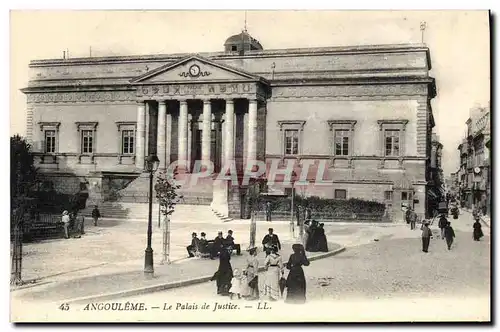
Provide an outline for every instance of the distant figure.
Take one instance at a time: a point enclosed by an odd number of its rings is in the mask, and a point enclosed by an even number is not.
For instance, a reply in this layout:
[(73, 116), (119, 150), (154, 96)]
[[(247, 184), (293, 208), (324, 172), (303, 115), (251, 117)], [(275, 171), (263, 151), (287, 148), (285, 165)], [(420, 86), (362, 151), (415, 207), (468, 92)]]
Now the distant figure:
[(474, 241), (480, 241), (480, 240), (484, 235), (482, 230), (482, 226), (480, 222), (479, 218), (477, 218), (474, 223), (473, 226), (473, 237)]
[(271, 247), (276, 246), (280, 251), (281, 249), (281, 245), (279, 239), (277, 235), (273, 233), (273, 228), (269, 228), (268, 230), (268, 234), (264, 236), (263, 241), (262, 240), (263, 249), (266, 253), (267, 256), (271, 252)]
[(429, 244), (430, 244), (430, 240), (432, 236), (432, 232), (430, 228), (429, 227), (429, 223), (426, 219), (423, 224), (421, 229), (422, 231), (422, 251), (426, 253), (428, 252)]
[(268, 202), (266, 204), (266, 221), (270, 222), (272, 221), (271, 218), (271, 204), (272, 203)]
[(316, 230), (317, 242), (317, 251), (324, 252), (328, 252), (328, 248), (327, 239), (325, 233), (324, 227), (324, 223), (320, 223), (318, 229)]
[(451, 246), (455, 237), (455, 233), (452, 227), (450, 222), (447, 222), (445, 227), (444, 230), (444, 234), (446, 241), (448, 249), (449, 250), (451, 250)]
[(445, 229), (448, 222), (448, 221), (444, 214), (443, 213), (440, 217), (438, 224), (438, 228), (439, 227), (441, 232), (440, 233), (442, 239), (444, 240), (445, 238)]
[(93, 210), (92, 211), (92, 217), (94, 221), (94, 226), (97, 226), (98, 220), (101, 216), (100, 212), (97, 205), (95, 205)]
[(312, 216), (312, 213), (311, 208), (307, 207), (305, 210), (305, 218), (306, 220), (310, 220)]
[(306, 302), (306, 281), (304, 273), (302, 266), (309, 266), (310, 263), (306, 256), (304, 248), (301, 244), (293, 244), (292, 247), (293, 252), (290, 256), (289, 260), (286, 265), (286, 266), (290, 271), (288, 275), (286, 283), (287, 289), (287, 293), (285, 301), (287, 303), (301, 304)]
[(305, 250), (309, 252), (316, 252), (317, 250), (317, 235), (318, 223), (316, 220), (312, 220), (310, 227), (308, 227), (308, 235)]
[(205, 232), (201, 232), (198, 246), (200, 253), (208, 253), (208, 242), (206, 238), (206, 234)]
[(66, 239), (69, 239), (69, 230), (70, 218), (69, 214), (67, 210), (63, 211), (61, 222), (62, 220), (63, 224), (65, 236)]
[(233, 277), (231, 281), (231, 287), (229, 291), (231, 301), (233, 298), (233, 296), (237, 295), (238, 299), (241, 299), (241, 290), (242, 274), (239, 269), (234, 269), (233, 273)]
[(410, 224), (411, 218), (410, 219), (411, 213), (411, 207), (409, 207), (406, 209), (405, 216), (405, 220), (407, 224)]
[(225, 242), (225, 244), (229, 249), (233, 249), (236, 250), (236, 254), (239, 255), (241, 255), (241, 248), (240, 244), (236, 244), (234, 241), (233, 235), (233, 231), (231, 230), (229, 230), (224, 242)]
[(418, 217), (415, 211), (411, 208), (410, 209), (410, 222), (411, 230), (415, 230), (416, 229), (416, 225), (417, 217)]
[(192, 240), (191, 245), (190, 245), (186, 247), (189, 257), (195, 257), (195, 253), (199, 251), (199, 247), (200, 241), (197, 237), (197, 233), (193, 232), (192, 235)]
[(308, 220), (307, 219), (304, 223), (303, 238), (302, 240), (304, 248), (305, 247), (307, 247), (307, 245), (309, 234), (310, 221)]

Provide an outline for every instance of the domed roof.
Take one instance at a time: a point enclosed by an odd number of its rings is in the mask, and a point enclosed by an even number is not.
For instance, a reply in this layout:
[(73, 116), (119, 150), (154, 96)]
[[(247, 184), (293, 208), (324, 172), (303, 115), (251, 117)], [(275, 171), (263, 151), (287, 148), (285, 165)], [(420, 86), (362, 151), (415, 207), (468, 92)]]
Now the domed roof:
[(238, 44), (242, 42), (254, 45), (260, 49), (264, 49), (263, 48), (259, 41), (254, 38), (249, 34), (245, 31), (242, 31), (241, 33), (234, 35), (231, 36), (225, 41), (224, 46), (226, 46), (230, 44)]

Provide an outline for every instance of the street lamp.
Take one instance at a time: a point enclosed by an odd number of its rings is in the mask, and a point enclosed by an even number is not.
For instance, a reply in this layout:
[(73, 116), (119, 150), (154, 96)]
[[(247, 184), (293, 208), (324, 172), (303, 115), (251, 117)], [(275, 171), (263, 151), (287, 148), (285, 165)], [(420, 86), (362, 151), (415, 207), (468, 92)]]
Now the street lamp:
[(290, 227), (291, 237), (293, 240), (294, 236), (294, 203), (295, 189), (294, 185), (296, 180), (297, 173), (296, 175), (295, 171), (292, 171), (291, 176), (291, 212)]
[(145, 263), (144, 272), (145, 276), (152, 277), (154, 272), (153, 255), (153, 250), (151, 246), (152, 238), (152, 213), (153, 191), (153, 176), (159, 165), (159, 158), (155, 155), (150, 155), (145, 158), (145, 164), (146, 170), (149, 174), (149, 208), (148, 219), (147, 242), (147, 247), (145, 251)]

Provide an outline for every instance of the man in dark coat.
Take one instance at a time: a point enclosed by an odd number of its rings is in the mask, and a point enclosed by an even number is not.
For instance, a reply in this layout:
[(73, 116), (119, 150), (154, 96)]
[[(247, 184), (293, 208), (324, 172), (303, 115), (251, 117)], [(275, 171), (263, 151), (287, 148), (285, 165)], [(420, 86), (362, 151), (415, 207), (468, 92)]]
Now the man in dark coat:
[(191, 245), (187, 246), (186, 248), (190, 258), (196, 256), (193, 254), (199, 251), (199, 247), (200, 241), (197, 237), (197, 233), (193, 232), (192, 235), (192, 240)]
[(236, 250), (236, 254), (239, 255), (241, 255), (241, 248), (240, 244), (236, 244), (234, 241), (233, 235), (233, 231), (231, 230), (229, 230), (227, 235), (224, 241), (226, 246), (229, 248)]
[(474, 223), (473, 226), (473, 237), (474, 241), (480, 241), (480, 238), (484, 236), (479, 218), (477, 218)]
[(271, 247), (276, 246), (280, 251), (281, 249), (281, 245), (278, 236), (275, 234), (273, 234), (273, 228), (269, 228), (268, 231), (269, 233), (264, 237), (262, 242), (263, 248), (267, 256), (271, 251)]
[(93, 210), (92, 211), (92, 218), (94, 221), (94, 226), (97, 226), (98, 219), (101, 217), (100, 212), (97, 205), (95, 205)]
[(268, 202), (266, 204), (266, 221), (271, 222), (271, 204), (272, 203)]
[(455, 233), (452, 227), (450, 222), (447, 222), (445, 227), (444, 230), (444, 235), (446, 239), (448, 250), (451, 250), (451, 246), (453, 242), (454, 236), (455, 238)]
[(441, 238), (444, 240), (445, 238), (445, 229), (448, 222), (448, 221), (443, 213), (440, 217), (438, 224), (438, 226), (440, 229)]
[(217, 256), (223, 247), (224, 243), (223, 233), (220, 231), (219, 230), (218, 235), (214, 240), (211, 252), (211, 254), (210, 258), (213, 259)]
[(422, 251), (426, 253), (428, 252), (429, 244), (430, 244), (430, 240), (432, 236), (432, 232), (430, 228), (429, 227), (429, 223), (428, 221), (424, 221), (424, 222), (421, 229), (422, 231), (422, 236), (421, 234), (422, 240)]
[(201, 236), (199, 240), (199, 251), (202, 253), (207, 253), (208, 251), (208, 242), (206, 238), (206, 234), (205, 232), (201, 232), (200, 236)]

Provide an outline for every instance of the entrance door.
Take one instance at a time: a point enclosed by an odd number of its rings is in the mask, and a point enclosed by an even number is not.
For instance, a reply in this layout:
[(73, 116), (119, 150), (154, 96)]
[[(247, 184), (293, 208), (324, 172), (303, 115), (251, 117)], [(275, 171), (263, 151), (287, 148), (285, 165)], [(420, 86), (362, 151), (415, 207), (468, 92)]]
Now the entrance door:
[(202, 130), (200, 129), (195, 129), (197, 130), (193, 130), (192, 145), (192, 155), (193, 157), (191, 161), (191, 168), (192, 172), (194, 170), (194, 166), (196, 161), (201, 160), (201, 156), (202, 152), (201, 145)]

